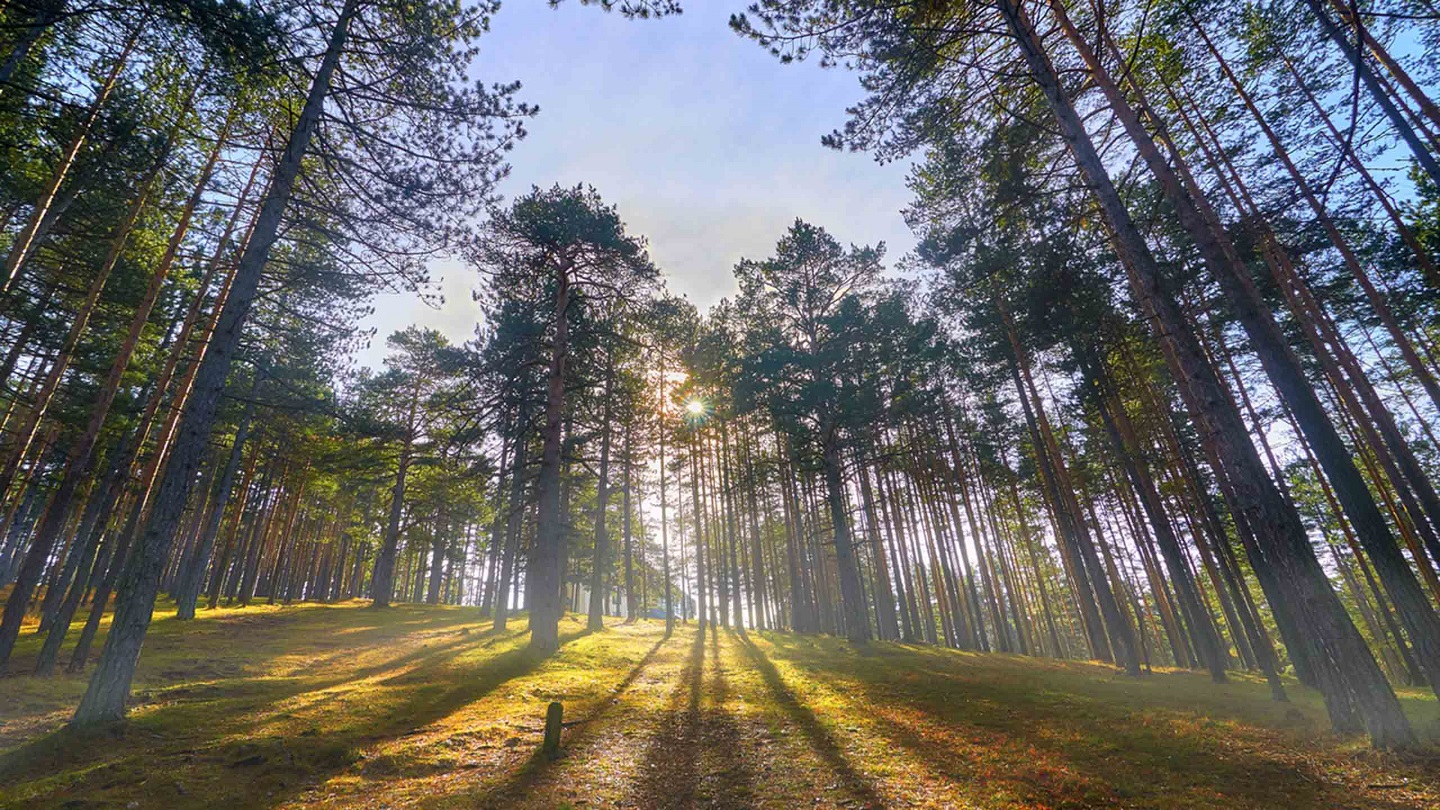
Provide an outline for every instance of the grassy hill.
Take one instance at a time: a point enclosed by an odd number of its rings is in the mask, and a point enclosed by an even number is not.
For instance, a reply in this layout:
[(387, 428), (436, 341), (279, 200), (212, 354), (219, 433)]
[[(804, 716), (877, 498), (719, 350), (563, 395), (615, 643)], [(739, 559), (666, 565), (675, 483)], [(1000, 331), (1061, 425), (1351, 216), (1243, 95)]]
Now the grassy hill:
[[(84, 676), (0, 679), (0, 807), (247, 807), (393, 808), (406, 807), (977, 807), (1416, 808), (1440, 806), (1440, 755), (1372, 753), (1362, 740), (1330, 735), (1317, 696), (1295, 686), (1292, 704), (1273, 704), (1263, 683), (1239, 678), (1224, 687), (1188, 672), (1157, 672), (1135, 681), (1102, 666), (880, 643), (860, 651), (838, 640), (767, 633), (698, 633), (691, 624), (665, 640), (662, 623), (647, 621), (586, 635), (581, 621), (567, 620), (561, 654), (544, 661), (526, 653), (523, 618), (499, 635), (471, 609), (403, 606), (377, 613), (358, 604), (210, 610), (190, 625), (159, 617), (146, 644), (131, 722), (111, 730), (77, 734), (61, 728), (85, 688)], [(538, 755), (545, 706), (553, 699), (565, 704), (564, 756), (554, 762)], [(1424, 693), (1412, 691), (1401, 696), (1418, 729), (1433, 741), (1440, 736), (1440, 709)], [(14, 668), (25, 672), (39, 640), (27, 632)]]

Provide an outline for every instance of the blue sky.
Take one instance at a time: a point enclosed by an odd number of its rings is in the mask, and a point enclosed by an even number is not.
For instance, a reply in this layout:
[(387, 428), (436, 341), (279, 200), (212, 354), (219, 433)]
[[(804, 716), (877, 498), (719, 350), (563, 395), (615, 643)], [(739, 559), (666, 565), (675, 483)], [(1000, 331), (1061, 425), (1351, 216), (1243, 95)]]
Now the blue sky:
[[(631, 231), (649, 237), (652, 256), (667, 276), (669, 287), (703, 309), (735, 291), (730, 268), (742, 257), (764, 258), (795, 216), (824, 226), (843, 242), (886, 242), (891, 264), (914, 245), (899, 213), (910, 197), (904, 184), (907, 165), (878, 165), (869, 155), (838, 152), (821, 147), (819, 138), (844, 121), (844, 109), (861, 97), (855, 75), (809, 63), (786, 66), (728, 29), (727, 20), (746, 0), (690, 0), (680, 17), (633, 21), (570, 1), (553, 10), (542, 0), (508, 0), (494, 19), (473, 74), (486, 82), (521, 80), (521, 98), (541, 108), (511, 157), (512, 173), (500, 189), (508, 199), (537, 185), (589, 183), (620, 210)], [(387, 334), (413, 323), (435, 327), (457, 342), (472, 335), (479, 314), (470, 294), (479, 281), (475, 271), (457, 262), (444, 261), (433, 268), (446, 304), (435, 310), (411, 295), (382, 295), (366, 325), (378, 329), (369, 349), (356, 358), (362, 365), (379, 366)]]

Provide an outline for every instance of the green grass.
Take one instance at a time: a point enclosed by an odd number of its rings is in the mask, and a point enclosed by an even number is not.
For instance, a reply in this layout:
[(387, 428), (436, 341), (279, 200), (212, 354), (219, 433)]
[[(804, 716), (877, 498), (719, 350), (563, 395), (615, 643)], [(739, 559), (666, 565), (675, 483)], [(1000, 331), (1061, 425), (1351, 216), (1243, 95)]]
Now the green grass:
[[(192, 623), (157, 618), (143, 655), (130, 722), (114, 728), (77, 734), (62, 727), (86, 686), (84, 676), (0, 679), (0, 807), (391, 807), (984, 807), (1410, 808), (1440, 806), (1440, 710), (1425, 692), (1401, 696), (1418, 729), (1432, 741), (1428, 753), (1397, 755), (1370, 751), (1361, 739), (1328, 734), (1317, 696), (1292, 684), (1293, 704), (1273, 704), (1263, 683), (1241, 677), (1222, 687), (1189, 672), (1159, 672), (1134, 681), (1103, 666), (880, 643), (860, 651), (839, 640), (775, 634), (696, 633), (692, 624), (666, 640), (660, 623), (646, 621), (587, 635), (580, 620), (566, 619), (561, 653), (543, 660), (526, 653), (523, 618), (498, 635), (470, 609), (403, 606), (376, 612), (356, 604), (208, 611)], [(566, 705), (564, 755), (554, 762), (538, 755), (544, 712), (551, 699)], [(40, 640), (26, 631), (13, 669), (26, 672)]]

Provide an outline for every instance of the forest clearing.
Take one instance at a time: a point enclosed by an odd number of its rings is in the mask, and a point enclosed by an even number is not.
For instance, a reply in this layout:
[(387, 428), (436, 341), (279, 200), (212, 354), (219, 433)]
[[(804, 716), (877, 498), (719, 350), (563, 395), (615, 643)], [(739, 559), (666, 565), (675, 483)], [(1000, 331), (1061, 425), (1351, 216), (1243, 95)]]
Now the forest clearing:
[[(1324, 710), (1312, 696), (1287, 706), (1273, 703), (1258, 678), (1215, 687), (1202, 675), (1164, 670), (1133, 681), (1105, 666), (886, 643), (858, 651), (840, 640), (715, 629), (701, 637), (691, 623), (666, 640), (662, 621), (646, 620), (589, 635), (580, 615), (562, 620), (560, 653), (548, 659), (526, 653), (523, 619), (501, 634), (467, 608), (408, 606), (381, 613), (350, 603), (332, 606), (256, 607), (205, 613), (189, 628), (174, 620), (157, 621), (138, 677), (136, 707), (122, 733), (58, 731), (84, 683), (78, 677), (20, 684), (0, 700), (0, 807), (268, 807), (285, 808), (528, 807), (926, 807), (1425, 808), (1440, 800), (1435, 758), (1398, 758), (1326, 732)], [(562, 700), (566, 719), (561, 757), (552, 761), (539, 754), (545, 705)], [(1412, 689), (1401, 696), (1417, 728), (1440, 724), (1434, 698)]]
[(1440, 5), (1431, 0), (505, 0), (0, 0), (0, 808), (277, 807), (1440, 808)]

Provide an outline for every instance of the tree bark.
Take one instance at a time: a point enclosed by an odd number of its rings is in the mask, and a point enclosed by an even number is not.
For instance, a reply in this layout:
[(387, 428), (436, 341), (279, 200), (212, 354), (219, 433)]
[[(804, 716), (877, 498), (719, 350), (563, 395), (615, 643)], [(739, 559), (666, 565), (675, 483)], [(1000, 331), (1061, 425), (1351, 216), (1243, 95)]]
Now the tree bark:
[(161, 572), (208, 440), (217, 407), (262, 275), (310, 141), (319, 122), (332, 77), (339, 62), (351, 21), (358, 9), (358, 0), (347, 0), (337, 20), (304, 105), (274, 173), (251, 238), (240, 259), (232, 286), (184, 411), (174, 448), (155, 499), (155, 505), (122, 578), (116, 610), (100, 661), (72, 722), (81, 725), (122, 719), (143, 640), (149, 627)]
[(1377, 746), (1412, 745), (1415, 737), (1378, 665), (1326, 580), (1298, 518), (1268, 479), (1233, 407), (1226, 402), (1214, 371), (1205, 361), (1192, 332), (1163, 282), (1159, 267), (1127, 211), (1026, 14), (1015, 0), (999, 0), (999, 6), (1086, 182), (1110, 228), (1112, 243), (1131, 278), (1136, 297), (1161, 331), (1161, 342), (1193, 415), (1205, 428), (1201, 435), (1214, 444), (1236, 498), (1238, 512), (1254, 530), (1259, 544), (1251, 548), (1257, 570), (1274, 566), (1274, 575), (1261, 578), (1271, 585), (1272, 604), (1282, 602), (1305, 622), (1305, 636), (1327, 649), (1332, 658), (1314, 663), (1333, 723), (1342, 730), (1354, 728), (1357, 705), (1364, 708), (1360, 718)]
[(530, 618), (530, 649), (548, 656), (559, 648), (558, 624), (565, 610), (561, 592), (567, 548), (565, 517), (561, 508), (561, 464), (567, 368), (569, 351), (569, 308), (571, 296), (570, 266), (563, 264), (555, 268), (556, 296), (554, 307), (554, 331), (547, 378), (545, 420), (542, 435), (542, 454), (537, 486), (538, 510), (535, 541), (531, 550), (526, 578)]

